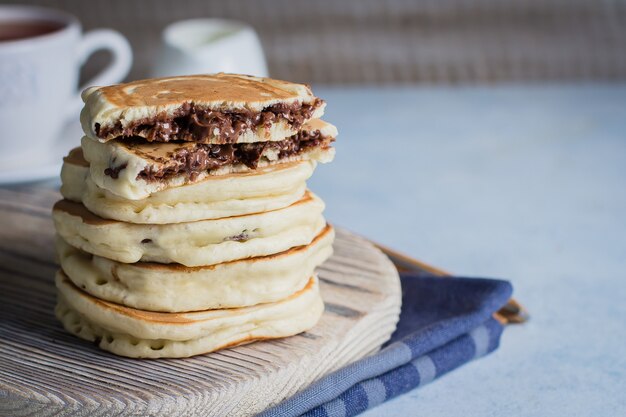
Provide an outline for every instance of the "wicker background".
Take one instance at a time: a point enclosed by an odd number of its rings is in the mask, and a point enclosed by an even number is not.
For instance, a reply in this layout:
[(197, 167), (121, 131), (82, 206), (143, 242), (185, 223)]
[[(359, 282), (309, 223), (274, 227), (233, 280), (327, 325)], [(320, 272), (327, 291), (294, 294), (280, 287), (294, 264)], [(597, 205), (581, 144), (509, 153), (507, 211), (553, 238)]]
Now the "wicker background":
[[(78, 16), (86, 28), (111, 27), (123, 32), (131, 41), (135, 55), (135, 66), (129, 78), (144, 77), (158, 47), (162, 28), (172, 21), (196, 17), (226, 17), (245, 21), (257, 28), (264, 46), (272, 76), (291, 80), (318, 83), (388, 83), (429, 82), (442, 83), (555, 80), (626, 79), (626, 1), (617, 0), (319, 0), (83, 0), (33, 0), (10, 3), (37, 4), (64, 9)], [(90, 64), (91, 68), (101, 64), (103, 57), (97, 57)]]

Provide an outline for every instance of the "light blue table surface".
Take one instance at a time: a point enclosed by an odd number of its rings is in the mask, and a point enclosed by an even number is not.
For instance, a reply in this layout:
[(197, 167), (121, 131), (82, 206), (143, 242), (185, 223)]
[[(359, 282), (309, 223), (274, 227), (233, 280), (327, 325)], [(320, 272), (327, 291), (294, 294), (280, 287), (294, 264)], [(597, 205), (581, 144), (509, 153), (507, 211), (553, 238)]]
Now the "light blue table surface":
[(309, 186), (327, 202), (327, 217), (336, 224), (452, 272), (469, 276), (501, 277), (513, 281), (516, 298), (526, 306), (533, 318), (525, 325), (507, 327), (498, 352), (463, 367), (425, 387), (409, 393), (368, 412), (365, 416), (626, 416), (626, 85), (547, 86), (357, 89), (316, 88), (316, 92), (328, 101), (326, 119), (340, 128), (336, 159), (332, 164), (319, 167)]

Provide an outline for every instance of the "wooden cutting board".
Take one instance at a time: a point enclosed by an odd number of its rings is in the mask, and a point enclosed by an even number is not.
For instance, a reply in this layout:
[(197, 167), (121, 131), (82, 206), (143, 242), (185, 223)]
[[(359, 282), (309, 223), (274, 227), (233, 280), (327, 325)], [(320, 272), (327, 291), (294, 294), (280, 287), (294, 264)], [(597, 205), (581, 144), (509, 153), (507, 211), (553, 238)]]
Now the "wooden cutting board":
[(66, 333), (54, 317), (55, 292), (53, 277), (57, 266), (54, 260), (53, 231), (50, 209), (60, 195), (51, 187), (34, 185), (24, 187), (0, 188), (0, 416), (41, 414), (85, 415), (145, 415), (158, 416), (195, 415), (210, 416), (252, 415), (292, 395), (323, 375), (378, 350), (393, 332), (400, 311), (401, 291), (396, 269), (384, 254), (367, 241), (343, 230), (337, 230), (335, 253), (318, 271), (326, 309), (320, 323), (312, 330), (287, 339), (261, 342), (187, 359), (140, 360), (117, 357)]

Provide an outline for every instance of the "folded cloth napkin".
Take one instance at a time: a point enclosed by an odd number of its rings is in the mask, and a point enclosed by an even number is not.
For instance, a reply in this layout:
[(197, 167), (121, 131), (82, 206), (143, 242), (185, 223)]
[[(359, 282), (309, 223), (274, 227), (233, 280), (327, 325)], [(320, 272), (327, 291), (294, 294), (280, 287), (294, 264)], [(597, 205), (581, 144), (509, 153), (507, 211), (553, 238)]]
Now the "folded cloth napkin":
[(491, 316), (511, 297), (512, 286), (506, 281), (488, 279), (451, 277), (445, 279), (413, 273), (401, 275), (403, 298), (402, 310), (396, 330), (387, 344), (376, 354), (357, 361), (324, 377), (281, 403), (259, 414), (263, 417), (278, 416), (353, 416), (417, 387), (422, 386), (465, 363), (491, 352), (497, 348), (503, 326)]

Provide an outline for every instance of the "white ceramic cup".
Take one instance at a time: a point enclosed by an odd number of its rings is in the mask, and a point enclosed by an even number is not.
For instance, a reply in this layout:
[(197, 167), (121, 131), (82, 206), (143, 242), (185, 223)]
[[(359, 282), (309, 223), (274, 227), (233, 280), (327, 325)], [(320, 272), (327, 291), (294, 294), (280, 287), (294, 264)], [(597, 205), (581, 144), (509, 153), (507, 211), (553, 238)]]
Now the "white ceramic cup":
[(85, 85), (104, 85), (119, 82), (127, 75), (132, 63), (132, 54), (129, 42), (120, 34), (111, 30), (95, 30), (82, 35), (79, 21), (73, 16), (56, 10), (29, 6), (0, 6), (0, 25), (15, 25), (26, 22), (58, 25), (58, 28), (48, 33), (11, 40), (0, 40), (0, 163), (15, 165), (26, 158), (34, 162), (49, 151), (69, 119), (78, 119), (81, 106), (80, 91), (77, 87), (80, 67), (92, 53), (98, 50), (109, 50), (112, 55), (112, 62)]
[(162, 38), (163, 44), (151, 73), (155, 77), (222, 72), (239, 73), (266, 77), (268, 74), (266, 62), (261, 44), (257, 35), (253, 28), (243, 23), (230, 20), (206, 18), (181, 21), (171, 24), (164, 30)]

